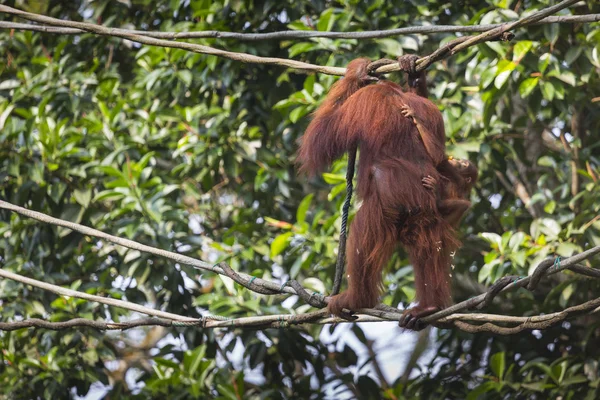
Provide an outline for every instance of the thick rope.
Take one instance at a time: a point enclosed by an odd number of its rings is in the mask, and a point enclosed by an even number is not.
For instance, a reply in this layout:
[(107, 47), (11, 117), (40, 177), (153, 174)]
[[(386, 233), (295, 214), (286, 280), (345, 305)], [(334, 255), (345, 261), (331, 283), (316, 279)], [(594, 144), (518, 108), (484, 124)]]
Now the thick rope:
[(348, 160), (346, 178), (346, 196), (342, 211), (342, 218), (337, 260), (333, 286), (331, 295), (337, 295), (340, 291), (343, 278), (345, 262), (347, 234), (347, 224), (350, 205), (353, 192), (353, 180), (355, 168), (355, 164), (357, 151), (357, 147), (355, 145), (348, 153)]

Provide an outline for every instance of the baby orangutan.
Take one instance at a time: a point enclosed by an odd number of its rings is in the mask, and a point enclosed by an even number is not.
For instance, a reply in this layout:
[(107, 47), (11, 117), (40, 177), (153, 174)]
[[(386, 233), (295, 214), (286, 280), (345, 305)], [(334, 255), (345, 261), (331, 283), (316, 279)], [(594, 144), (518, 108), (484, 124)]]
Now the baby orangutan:
[[(452, 170), (450, 174), (440, 171), (440, 182), (430, 175), (423, 177), (422, 182), (424, 187), (436, 193), (436, 204), (439, 213), (452, 228), (457, 228), (462, 217), (471, 204), (468, 198), (472, 188), (477, 179), (478, 171), (474, 164), (467, 160), (448, 157), (448, 163)], [(417, 313), (411, 313), (406, 311), (399, 325), (406, 328), (417, 330), (422, 329), (425, 325), (421, 323), (419, 319), (439, 310), (435, 308), (429, 307)], [(413, 121), (421, 136), (429, 137), (430, 133), (411, 107), (405, 104), (401, 108), (401, 114)], [(441, 243), (441, 251), (449, 255), (458, 248), (458, 243)]]

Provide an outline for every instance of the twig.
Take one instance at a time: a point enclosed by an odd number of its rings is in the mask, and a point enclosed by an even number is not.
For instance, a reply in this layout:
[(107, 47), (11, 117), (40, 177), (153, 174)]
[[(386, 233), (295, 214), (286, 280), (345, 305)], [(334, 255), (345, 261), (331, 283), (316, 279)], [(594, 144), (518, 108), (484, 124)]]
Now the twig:
[[(115, 28), (108, 28), (100, 25), (82, 22), (68, 21), (27, 12), (0, 4), (0, 12), (18, 16), (28, 20), (57, 27), (72, 28), (101, 35), (118, 37), (149, 45), (182, 49), (197, 53), (213, 55), (248, 63), (279, 65), (302, 71), (318, 72), (331, 75), (345, 75), (345, 68), (322, 66), (286, 59), (254, 56), (250, 54), (231, 52), (207, 46), (183, 42), (178, 42), (150, 37), (147, 32), (131, 31)], [(473, 37), (460, 38), (444, 46), (437, 51), (416, 61), (417, 71), (424, 70), (434, 62), (479, 43), (486, 41), (491, 41), (506, 38), (506, 34), (509, 30), (539, 22), (544, 18), (578, 1), (579, 0), (566, 0), (558, 4), (510, 23), (502, 24)], [(379, 67), (374, 73), (381, 74), (400, 71), (400, 67), (396, 64)], [(591, 21), (596, 21), (595, 16)]]
[(262, 57), (244, 53), (232, 52), (215, 48), (208, 46), (195, 44), (184, 42), (176, 42), (168, 40), (153, 38), (144, 35), (129, 33), (126, 31), (114, 28), (109, 28), (95, 24), (80, 22), (63, 20), (24, 11), (3, 5), (0, 5), (0, 12), (18, 16), (31, 21), (54, 26), (75, 28), (100, 35), (119, 37), (143, 44), (162, 47), (182, 49), (197, 53), (213, 55), (246, 63), (250, 63), (285, 66), (300, 71), (305, 71), (318, 72), (331, 75), (344, 75), (345, 68), (322, 66), (293, 60), (270, 57)]
[[(486, 41), (491, 41), (508, 39), (508, 37), (503, 37), (508, 31), (537, 22), (546, 17), (579, 1), (580, 0), (565, 0), (560, 3), (537, 12), (513, 22), (500, 25), (500, 26), (487, 31), (479, 35), (469, 37), (459, 38), (442, 47), (430, 55), (421, 58), (416, 61), (416, 70), (419, 71), (423, 70), (433, 63), (456, 53), (467, 48)], [(376, 70), (377, 73), (386, 73), (400, 70), (399, 65), (384, 66)]]
[(390, 385), (387, 380), (381, 368), (381, 366), (377, 358), (377, 354), (374, 349), (375, 340), (367, 339), (365, 346), (367, 349), (368, 354), (371, 361), (371, 364), (376, 375), (380, 382), (380, 385), (383, 390), (386, 391), (389, 389)]
[[(487, 314), (454, 314), (459, 311), (474, 308), (482, 304), (489, 304), (495, 296), (507, 290), (529, 286), (532, 290), (542, 277), (567, 269), (576, 273), (600, 279), (600, 271), (579, 264), (600, 252), (600, 245), (561, 261), (549, 259), (542, 262), (531, 277), (507, 276), (497, 282), (485, 293), (463, 302), (457, 304), (424, 318), (423, 322), (441, 326), (451, 323), (463, 330), (491, 331), (502, 335), (508, 332), (519, 332), (524, 329), (539, 329), (539, 326), (549, 326), (550, 322), (543, 318), (539, 320), (529, 316), (524, 323), (523, 317), (491, 316)], [(257, 329), (285, 327), (306, 323), (322, 324), (348, 322), (347, 320), (335, 317), (328, 317), (327, 310), (320, 310), (312, 313), (296, 315), (278, 315), (251, 317), (232, 319), (216, 316), (204, 316), (201, 320), (155, 310), (124, 301), (97, 296), (61, 287), (29, 278), (0, 269), (0, 276), (27, 284), (62, 295), (81, 298), (177, 321), (177, 325), (200, 326), (207, 328), (236, 327), (251, 327)], [(217, 266), (212, 266), (200, 260), (148, 246), (126, 239), (119, 238), (85, 226), (62, 220), (37, 212), (25, 209), (0, 200), (0, 208), (7, 209), (42, 222), (65, 227), (90, 236), (98, 237), (123, 246), (167, 258), (183, 264), (191, 265), (227, 276), (245, 287), (262, 294), (278, 294), (284, 292), (298, 295), (308, 303), (316, 307), (323, 307), (329, 299), (320, 294), (310, 294), (295, 281), (286, 282), (282, 285), (233, 271), (227, 264), (222, 263)], [(398, 321), (402, 316), (402, 312), (392, 307), (381, 305), (374, 309), (357, 309), (357, 322)], [(553, 324), (565, 318), (580, 307), (587, 310), (597, 303), (589, 302), (552, 315), (561, 315), (551, 320)], [(521, 326), (513, 328), (497, 327), (490, 323), (499, 321), (505, 323), (517, 323)], [(474, 327), (464, 322), (469, 320), (488, 321), (483, 325)]]
[[(553, 274), (566, 269), (571, 269), (574, 265), (577, 270), (577, 264), (600, 253), (600, 246), (596, 246), (583, 252), (565, 259), (557, 263), (555, 259), (549, 259), (544, 261), (539, 265), (531, 276), (517, 278), (512, 282), (510, 282), (500, 290), (495, 293), (489, 292), (484, 293), (462, 302), (458, 303), (429, 316), (423, 318), (423, 322), (428, 323), (432, 323), (457, 312), (460, 311), (474, 308), (485, 301), (489, 302), (495, 295), (505, 291), (528, 286), (532, 282), (530, 288), (534, 289), (541, 276)], [(548, 267), (554, 265), (554, 267), (550, 272)]]
[[(115, 28), (124, 33), (142, 35), (149, 37), (174, 40), (179, 39), (194, 39), (207, 38), (234, 39), (244, 41), (277, 40), (303, 39), (310, 38), (355, 39), (373, 39), (415, 34), (464, 33), (484, 32), (504, 25), (499, 23), (497, 24), (467, 25), (463, 26), (445, 25), (435, 25), (415, 26), (384, 30), (376, 30), (353, 32), (315, 31), (292, 30), (266, 33), (243, 33), (213, 30), (182, 32), (131, 30)], [(72, 35), (85, 33), (85, 30), (74, 28), (60, 28), (51, 26), (16, 23), (0, 21), (0, 29), (11, 29), (35, 31), (47, 33)], [(559, 16), (547, 17), (530, 25), (538, 25), (560, 23), (587, 23), (600, 21), (600, 14), (589, 14), (587, 15)]]
[(504, 33), (525, 25), (531, 24), (572, 5), (580, 1), (581, 0), (565, 0), (560, 3), (537, 12), (513, 22), (505, 24), (491, 30), (475, 36), (464, 42), (458, 45), (451, 50), (451, 54), (453, 55), (460, 51), (476, 44), (491, 40), (498, 37)]
[[(482, 325), (474, 325), (458, 320), (453, 321), (455, 326), (463, 330), (471, 333), (488, 332), (503, 335), (517, 334), (525, 330), (540, 329), (545, 329), (566, 319), (570, 316), (580, 314), (586, 311), (594, 309), (593, 313), (598, 311), (596, 310), (600, 304), (600, 298), (596, 298), (585, 303), (568, 308), (562, 311), (550, 314), (530, 317), (505, 317), (505, 323), (510, 319), (513, 323), (516, 319), (523, 321), (518, 326), (512, 327), (503, 327), (487, 322)], [(479, 320), (486, 320), (490, 316), (483, 314), (477, 316)], [(463, 315), (456, 315), (455, 318), (462, 319)], [(473, 314), (466, 314), (471, 316), (469, 319), (473, 320)], [(494, 319), (499, 320), (500, 316), (494, 316)]]
[[(278, 328), (307, 323), (323, 324), (349, 322), (343, 318), (329, 317), (326, 310), (321, 310), (311, 313), (295, 315), (278, 315), (251, 317), (232, 319), (216, 316), (206, 316), (201, 319), (189, 318), (151, 309), (124, 301), (96, 296), (60, 287), (28, 278), (0, 269), (0, 276), (47, 290), (62, 295), (81, 298), (148, 314), (165, 317), (175, 321), (167, 322), (157, 319), (136, 320), (129, 323), (110, 323), (78, 319), (66, 322), (54, 323), (36, 319), (0, 324), (0, 330), (11, 330), (32, 327), (55, 329), (63, 329), (84, 326), (100, 329), (127, 329), (137, 326), (147, 325), (176, 326), (201, 326), (205, 328), (251, 327), (257, 329)], [(596, 299), (581, 305), (572, 307), (560, 312), (542, 316), (528, 317), (514, 317), (486, 314), (453, 314), (438, 320), (438, 324), (452, 323), (461, 329), (468, 331), (489, 331), (500, 334), (516, 333), (526, 329), (541, 329), (562, 321), (570, 315), (598, 307), (600, 303), (600, 299)], [(402, 315), (399, 311), (389, 307), (381, 307), (381, 309), (367, 309), (357, 310), (360, 314), (355, 322), (372, 322), (397, 321)], [(550, 274), (558, 272), (560, 268), (583, 269), (588, 271), (576, 271), (594, 277), (600, 277), (600, 272), (572, 263), (592, 256), (600, 251), (600, 246), (572, 257), (573, 261), (565, 260), (564, 265), (549, 272), (542, 264), (538, 269)], [(498, 327), (490, 322), (519, 323), (519, 326), (510, 328)], [(484, 325), (474, 326), (463, 321), (487, 321)], [(525, 278), (515, 283), (515, 287), (525, 285), (530, 278)]]
[(52, 292), (59, 295), (73, 297), (101, 303), (122, 308), (141, 313), (167, 319), (186, 322), (197, 323), (198, 319), (183, 316), (150, 308), (118, 299), (109, 298), (90, 294), (65, 288), (55, 285), (29, 278), (0, 268), (0, 277), (6, 278)]
[(99, 330), (125, 330), (143, 326), (156, 326), (173, 327), (173, 321), (164, 319), (154, 318), (149, 318), (137, 319), (125, 322), (113, 322), (97, 321), (81, 318), (77, 318), (66, 321), (58, 322), (51, 322), (41, 319), (33, 318), (27, 320), (12, 322), (0, 322), (0, 331), (12, 331), (27, 328), (40, 328), (52, 330), (63, 330), (72, 328), (87, 327), (93, 328)]
[[(45, 214), (20, 207), (4, 201), (0, 200), (0, 209), (6, 209), (36, 220), (42, 222), (64, 227), (81, 233), (85, 235), (100, 238), (119, 245), (135, 250), (152, 254), (169, 259), (177, 263), (188, 265), (204, 270), (227, 276), (227, 273), (223, 270), (222, 266), (210, 264), (198, 259), (142, 244), (128, 239), (117, 237), (83, 225), (55, 218)], [(275, 282), (269, 281), (243, 273), (237, 273), (241, 278), (238, 283), (240, 283), (252, 290), (256, 291), (256, 287), (259, 287), (280, 293), (284, 293), (297, 294), (291, 287), (283, 287), (279, 284)]]

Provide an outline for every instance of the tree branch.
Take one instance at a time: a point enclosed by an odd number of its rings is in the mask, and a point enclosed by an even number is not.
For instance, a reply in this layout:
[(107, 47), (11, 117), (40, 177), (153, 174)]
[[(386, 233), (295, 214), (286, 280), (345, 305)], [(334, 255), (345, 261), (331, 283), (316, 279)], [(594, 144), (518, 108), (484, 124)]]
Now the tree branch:
[[(501, 279), (489, 288), (487, 292), (466, 301), (454, 305), (424, 318), (423, 322), (441, 326), (450, 324), (467, 331), (488, 331), (500, 334), (516, 333), (526, 329), (541, 329), (561, 321), (573, 314), (600, 306), (600, 298), (553, 314), (549, 320), (547, 316), (533, 317), (513, 317), (485, 314), (455, 314), (460, 311), (488, 305), (496, 296), (505, 291), (523, 287), (533, 290), (541, 278), (568, 269), (576, 273), (595, 278), (600, 278), (600, 271), (580, 265), (581, 262), (600, 253), (600, 245), (561, 261), (560, 258), (543, 260), (531, 276), (525, 277), (508, 276)], [(329, 316), (327, 310), (321, 310), (307, 314), (258, 316), (234, 319), (218, 316), (203, 316), (201, 320), (155, 310), (124, 301), (92, 295), (43, 282), (0, 269), (0, 276), (27, 284), (62, 295), (80, 298), (173, 320), (173, 326), (201, 326), (205, 328), (248, 327), (257, 329), (278, 328), (307, 323), (322, 324), (350, 322), (344, 319)], [(200, 260), (145, 245), (129, 240), (110, 235), (89, 227), (51, 217), (41, 213), (25, 209), (0, 200), (0, 207), (42, 222), (65, 227), (87, 235), (101, 238), (122, 246), (167, 258), (180, 263), (215, 272), (226, 276), (255, 292), (267, 295), (284, 293), (299, 294), (307, 303), (322, 307), (326, 304), (329, 298), (317, 294), (321, 303), (317, 304), (311, 301), (312, 296), (296, 282), (280, 284), (233, 271), (228, 265), (212, 266)], [(368, 322), (399, 321), (403, 312), (392, 307), (381, 305), (374, 309), (363, 309), (355, 310), (358, 315), (355, 322)], [(495, 326), (492, 321), (519, 325), (516, 327), (507, 328)], [(484, 325), (473, 326), (463, 321), (486, 321)], [(36, 321), (31, 325), (19, 325), (16, 329), (37, 325)], [(68, 327), (80, 326), (76, 324)]]
[[(484, 32), (504, 25), (498, 22), (497, 24), (468, 25), (461, 26), (447, 25), (430, 25), (405, 27), (386, 30), (376, 30), (353, 32), (319, 31), (307, 30), (293, 30), (263, 33), (243, 33), (213, 30), (203, 31), (176, 32), (172, 31), (150, 31), (113, 28), (123, 33), (141, 35), (156, 38), (173, 40), (182, 39), (197, 39), (208, 38), (231, 39), (244, 41), (280, 40), (315, 38), (348, 39), (374, 39), (405, 35), (418, 34), (463, 33)], [(74, 28), (63, 28), (45, 25), (38, 25), (0, 21), (0, 29), (12, 29), (71, 35), (86, 33), (85, 30)], [(560, 16), (547, 17), (530, 25), (541, 25), (559, 23), (587, 23), (600, 21), (600, 14), (590, 14), (586, 15)]]
[(250, 63), (285, 66), (300, 71), (318, 72), (331, 75), (344, 75), (345, 68), (322, 66), (312, 64), (293, 60), (270, 57), (262, 57), (244, 53), (232, 52), (215, 48), (208, 46), (182, 42), (176, 42), (168, 40), (153, 38), (144, 35), (129, 33), (126, 31), (114, 28), (109, 28), (99, 25), (90, 23), (62, 20), (33, 13), (27, 12), (3, 5), (0, 5), (0, 12), (4, 12), (8, 14), (15, 15), (28, 20), (44, 24), (61, 27), (75, 28), (100, 35), (119, 37), (143, 44), (161, 47), (181, 49), (197, 53), (204, 54), (213, 55), (246, 63)]
[(90, 294), (65, 288), (55, 285), (29, 278), (0, 268), (0, 277), (6, 278), (48, 291), (59, 295), (73, 297), (93, 301), (134, 311), (145, 314), (177, 321), (196, 323), (200, 320), (183, 316), (150, 308), (118, 299), (109, 298)]
[[(422, 57), (416, 61), (417, 71), (424, 70), (433, 63), (456, 53), (467, 48), (486, 41), (492, 41), (509, 39), (505, 35), (511, 30), (538, 22), (544, 18), (565, 8), (579, 1), (580, 0), (565, 0), (560, 3), (537, 12), (513, 22), (504, 24), (475, 36), (459, 38), (447, 44), (428, 56)], [(375, 70), (378, 74), (401, 70), (399, 65), (388, 65)]]
[[(0, 11), (35, 22), (56, 27), (75, 29), (101, 35), (118, 37), (149, 45), (171, 48), (177, 48), (197, 53), (213, 55), (242, 62), (283, 66), (306, 72), (318, 72), (331, 75), (345, 75), (345, 68), (323, 66), (287, 59), (268, 57), (262, 57), (244, 53), (231, 52), (207, 46), (183, 42), (177, 42), (151, 37), (144, 31), (132, 31), (115, 28), (108, 28), (100, 25), (88, 23), (62, 20), (16, 9), (8, 6), (0, 5)], [(430, 55), (417, 60), (417, 71), (423, 70), (433, 63), (474, 45), (487, 41), (495, 41), (501, 39), (507, 40), (507, 32), (516, 28), (539, 22), (544, 18), (575, 3), (580, 0), (564, 0), (563, 2), (510, 23), (501, 24), (477, 36), (459, 38), (445, 45)], [(398, 65), (385, 65), (374, 71), (377, 75), (401, 70)], [(177, 37), (176, 33), (168, 33)], [(592, 20), (597, 21), (594, 16)]]
[[(217, 273), (221, 275), (228, 276), (227, 272), (222, 267), (223, 264), (215, 265), (188, 256), (145, 245), (128, 239), (117, 237), (83, 225), (55, 218), (45, 214), (20, 207), (4, 201), (0, 200), (0, 209), (6, 209), (41, 222), (64, 227), (81, 233), (85, 235), (103, 239), (121, 246), (166, 258), (178, 263), (192, 266), (196, 268)], [(237, 273), (241, 278), (240, 283), (251, 290), (255, 287), (259, 287), (265, 289), (272, 291), (270, 292), (297, 294), (293, 288), (274, 282), (251, 276), (244, 273)]]

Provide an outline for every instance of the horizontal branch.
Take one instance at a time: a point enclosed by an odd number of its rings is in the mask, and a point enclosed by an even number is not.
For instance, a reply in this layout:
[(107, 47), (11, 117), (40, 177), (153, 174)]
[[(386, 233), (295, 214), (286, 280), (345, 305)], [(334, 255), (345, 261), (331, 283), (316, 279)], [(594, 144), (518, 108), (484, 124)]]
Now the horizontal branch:
[(183, 316), (154, 309), (133, 303), (117, 299), (94, 295), (83, 292), (65, 288), (52, 284), (23, 276), (0, 268), (0, 277), (9, 279), (48, 291), (59, 295), (79, 298), (125, 309), (145, 314), (177, 321), (188, 322), (197, 322), (198, 319)]
[[(299, 61), (270, 57), (262, 57), (249, 54), (226, 51), (208, 46), (182, 42), (176, 42), (155, 37), (150, 37), (146, 31), (132, 31), (116, 28), (109, 28), (96, 24), (63, 20), (27, 12), (0, 4), (0, 11), (42, 24), (88, 32), (100, 35), (118, 37), (148, 45), (170, 48), (176, 48), (202, 54), (213, 55), (246, 63), (252, 63), (282, 66), (305, 72), (317, 72), (330, 75), (345, 75), (345, 68), (316, 65)], [(510, 23), (496, 25), (490, 30), (486, 30), (483, 34), (471, 37), (464, 37), (445, 45), (430, 55), (417, 60), (417, 70), (423, 70), (433, 63), (474, 45), (487, 41), (502, 39), (504, 34), (511, 30), (528, 25), (538, 23), (550, 15), (573, 4), (579, 0), (566, 0), (558, 4)], [(396, 64), (381, 66), (374, 73), (381, 74), (400, 71), (400, 66)], [(560, 19), (555, 22), (564, 22), (566, 17), (553, 17)], [(598, 17), (592, 17), (590, 22), (597, 21)], [(166, 33), (174, 35), (177, 33)], [(182, 38), (177, 36), (172, 38)]]
[[(568, 317), (578, 315), (591, 310), (591, 313), (597, 312), (597, 309), (600, 305), (600, 297), (587, 302), (571, 307), (559, 312), (543, 315), (528, 317), (504, 317), (507, 319), (515, 319), (519, 318), (522, 321), (517, 326), (511, 327), (503, 327), (487, 322), (481, 325), (474, 325), (464, 322), (465, 318), (458, 318), (462, 314), (452, 315), (450, 318), (456, 319), (453, 322), (455, 326), (462, 330), (472, 333), (487, 332), (503, 335), (517, 334), (525, 330), (542, 329), (546, 329), (567, 319)], [(468, 319), (482, 321), (487, 321), (483, 314), (465, 314), (472, 316)], [(474, 316), (479, 318), (473, 318)]]
[[(402, 315), (400, 311), (393, 312), (376, 309), (360, 310), (356, 320), (348, 320), (332, 316), (325, 310), (302, 314), (285, 314), (262, 316), (244, 317), (232, 319), (208, 316), (199, 320), (195, 319), (190, 322), (156, 318), (143, 318), (122, 322), (115, 322), (97, 321), (79, 318), (58, 322), (51, 322), (36, 318), (12, 322), (0, 322), (0, 331), (10, 331), (28, 328), (37, 328), (55, 330), (62, 330), (85, 327), (101, 330), (125, 330), (144, 326), (220, 328), (250, 328), (255, 329), (286, 328), (303, 324), (332, 324), (362, 322), (396, 322)], [(596, 312), (600, 304), (600, 297), (576, 306), (571, 307), (559, 312), (548, 314), (528, 317), (506, 316), (502, 315), (478, 313), (466, 314), (453, 314), (437, 322), (444, 325), (451, 323), (456, 327), (469, 333), (489, 332), (502, 335), (516, 334), (525, 330), (538, 329), (545, 329), (569, 318), (587, 311)], [(484, 322), (480, 325), (473, 325), (468, 322)], [(517, 326), (498, 326), (497, 323)]]
[[(534, 277), (539, 281), (540, 275), (545, 276), (557, 273), (571, 268), (575, 268), (574, 272), (590, 276), (578, 268), (579, 263), (592, 257), (600, 253), (600, 246), (596, 246), (581, 253), (562, 260), (559, 257), (555, 259), (547, 259), (540, 264), (531, 276), (523, 277), (505, 277), (495, 284), (487, 292), (451, 306), (429, 316), (423, 318), (423, 322), (430, 323), (434, 322), (458, 312), (475, 308), (483, 304), (488, 304), (497, 295), (506, 291), (512, 290), (523, 287), (528, 287), (533, 290), (534, 287), (529, 286)], [(493, 287), (499, 283), (497, 290)], [(555, 267), (548, 269), (548, 265)]]
[(77, 318), (66, 321), (56, 322), (51, 322), (41, 319), (33, 318), (20, 321), (12, 322), (0, 322), (0, 331), (11, 331), (28, 328), (39, 328), (53, 330), (62, 330), (74, 328), (87, 327), (99, 330), (125, 330), (143, 326), (159, 326), (170, 327), (174, 325), (172, 320), (155, 318), (142, 318), (120, 323), (114, 322), (97, 321), (81, 318)]
[[(149, 37), (172, 40), (183, 39), (195, 39), (208, 38), (231, 39), (243, 41), (282, 40), (317, 38), (346, 39), (377, 39), (403, 35), (420, 34), (457, 33), (467, 33), (484, 32), (504, 25), (499, 23), (497, 24), (467, 25), (431, 25), (406, 27), (384, 30), (376, 30), (352, 32), (319, 31), (307, 30), (293, 30), (263, 33), (243, 33), (213, 30), (181, 32), (167, 31), (149, 31), (112, 28), (126, 34), (144, 35)], [(44, 25), (38, 25), (0, 21), (0, 29), (11, 29), (42, 32), (47, 33), (72, 35), (86, 33), (87, 31), (75, 28), (63, 28)], [(530, 25), (541, 25), (559, 23), (588, 23), (600, 21), (600, 14), (590, 14), (586, 15), (554, 16), (544, 18)]]
[(345, 68), (321, 66), (294, 60), (270, 57), (262, 57), (244, 53), (232, 52), (215, 48), (208, 46), (184, 42), (177, 42), (149, 37), (144, 35), (129, 33), (123, 30), (90, 23), (62, 20), (33, 13), (27, 12), (3, 5), (0, 5), (0, 11), (8, 14), (15, 15), (28, 20), (48, 25), (72, 28), (75, 28), (100, 35), (119, 37), (143, 44), (161, 47), (181, 49), (197, 53), (217, 56), (246, 63), (251, 63), (271, 65), (278, 65), (295, 69), (299, 71), (318, 72), (331, 75), (344, 75)]
[(20, 329), (33, 328), (60, 330), (87, 327), (99, 330), (126, 330), (143, 326), (183, 327), (222, 328), (246, 328), (261, 329), (289, 327), (306, 323), (319, 324), (362, 322), (390, 322), (377, 316), (359, 315), (356, 321), (350, 321), (328, 315), (327, 311), (318, 311), (316, 312), (296, 315), (288, 314), (235, 318), (237, 319), (222, 319), (216, 320), (209, 316), (202, 320), (195, 320), (191, 323), (157, 318), (141, 318), (123, 322), (96, 321), (82, 318), (75, 318), (67, 321), (53, 322), (35, 318), (12, 322), (0, 322), (0, 331), (12, 331)]
[(580, 1), (581, 0), (565, 0), (557, 4), (522, 18), (516, 21), (505, 24), (476, 36), (458, 45), (451, 50), (451, 54), (455, 54), (460, 51), (469, 47), (492, 39), (504, 33), (523, 26), (529, 25), (572, 5)]
[[(577, 273), (598, 278), (600, 275), (599, 271), (579, 265), (579, 263), (600, 253), (600, 245), (563, 260), (546, 260), (540, 264), (532, 276), (524, 277), (505, 277), (495, 284), (485, 293), (447, 308), (430, 316), (423, 318), (423, 322), (433, 324), (440, 327), (451, 324), (465, 331), (487, 331), (503, 334), (517, 333), (525, 329), (538, 329), (549, 326), (563, 320), (569, 315), (598, 306), (592, 301), (548, 316), (530, 317), (511, 317), (486, 314), (456, 314), (462, 310), (471, 309), (483, 304), (487, 304), (498, 294), (515, 288), (529, 286), (532, 290), (541, 277), (569, 269)], [(258, 329), (289, 326), (304, 323), (316, 323), (321, 324), (345, 322), (346, 320), (328, 316), (327, 310), (320, 310), (313, 313), (294, 315), (279, 315), (261, 316), (232, 319), (216, 316), (204, 316), (201, 320), (155, 310), (129, 302), (92, 295), (43, 282), (0, 269), (0, 276), (27, 284), (62, 295), (75, 297), (119, 307), (146, 314), (178, 321), (174, 326), (201, 326), (207, 328), (238, 327), (252, 327)], [(86, 235), (100, 238), (125, 247), (167, 258), (180, 263), (211, 271), (230, 277), (256, 293), (273, 294), (285, 292), (298, 295), (304, 298), (301, 292), (305, 291), (299, 284), (288, 286), (235, 272), (224, 263), (214, 266), (197, 259), (145, 245), (126, 239), (107, 234), (101, 231), (23, 208), (0, 200), (0, 208), (9, 210), (38, 221), (68, 228)], [(403, 315), (401, 311), (382, 304), (375, 309), (357, 309), (357, 322), (399, 321)], [(519, 325), (506, 328), (495, 325), (491, 322), (498, 322)], [(482, 325), (473, 326), (464, 321), (473, 321), (486, 322)], [(329, 298), (323, 298), (323, 306)]]
[[(565, 0), (555, 5), (531, 14), (516, 21), (503, 24), (497, 27), (475, 36), (460, 37), (448, 43), (429, 55), (421, 58), (416, 61), (416, 69), (419, 71), (423, 70), (435, 62), (455, 54), (470, 47), (487, 41), (510, 40), (510, 36), (505, 36), (511, 31), (517, 28), (526, 26), (537, 22), (549, 16), (578, 2), (580, 0)], [(376, 73), (386, 73), (399, 70), (399, 65), (387, 65), (377, 69)]]

